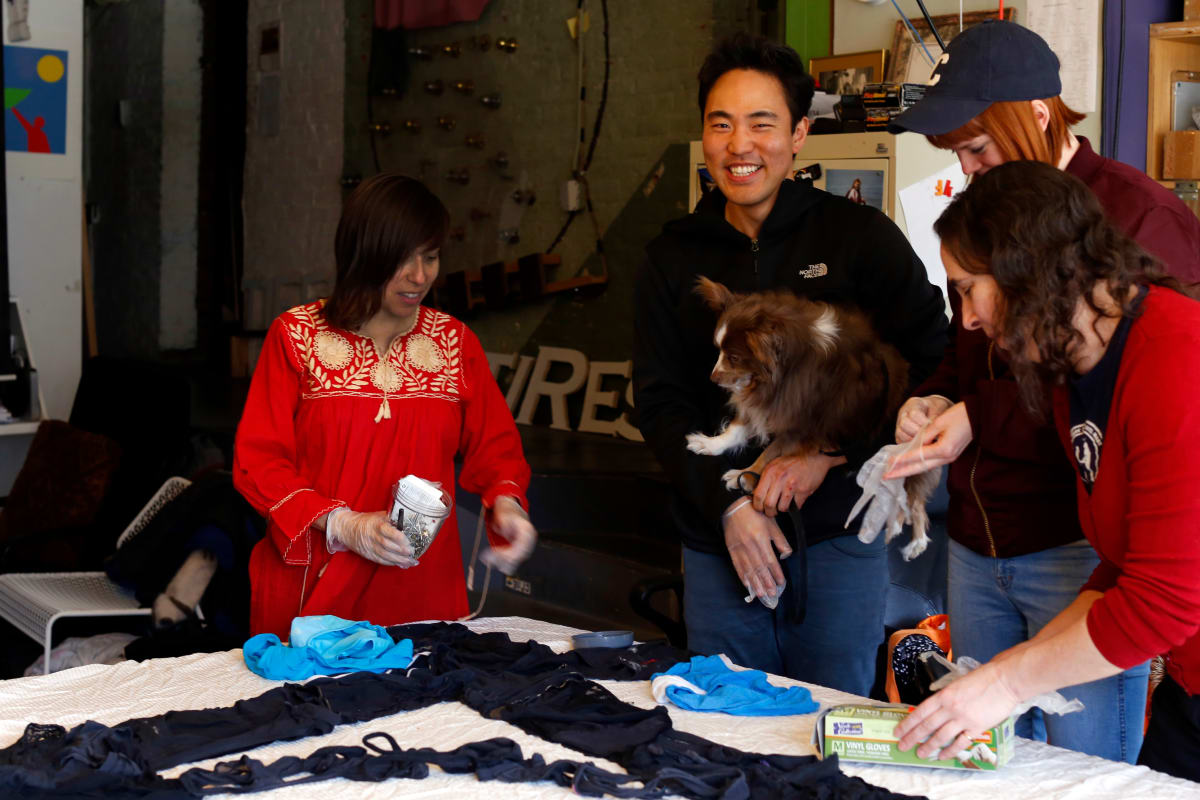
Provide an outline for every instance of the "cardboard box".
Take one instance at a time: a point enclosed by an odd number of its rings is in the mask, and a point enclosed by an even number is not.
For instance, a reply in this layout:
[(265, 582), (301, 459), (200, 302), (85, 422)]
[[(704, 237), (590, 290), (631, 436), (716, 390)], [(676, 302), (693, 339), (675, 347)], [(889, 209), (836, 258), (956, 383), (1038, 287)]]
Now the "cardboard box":
[(1014, 733), (1012, 717), (974, 739), (967, 758), (942, 760), (918, 758), (916, 748), (900, 752), (894, 729), (914, 708), (910, 706), (897, 704), (852, 704), (832, 707), (820, 716), (814, 729), (814, 741), (822, 758), (835, 752), (840, 759), (848, 761), (958, 769), (995, 771), (1008, 762), (1012, 756)]
[(1184, 179), (1191, 180), (1200, 178), (1200, 129), (1190, 131), (1171, 131), (1164, 134), (1163, 167), (1163, 179)]

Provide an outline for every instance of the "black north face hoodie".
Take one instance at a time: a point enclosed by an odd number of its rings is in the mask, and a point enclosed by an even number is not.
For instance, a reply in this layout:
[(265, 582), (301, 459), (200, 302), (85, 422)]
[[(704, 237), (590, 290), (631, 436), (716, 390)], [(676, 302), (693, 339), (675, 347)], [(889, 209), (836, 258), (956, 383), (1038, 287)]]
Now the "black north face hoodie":
[[(719, 354), (712, 340), (717, 316), (693, 290), (698, 276), (705, 276), (741, 293), (787, 287), (803, 297), (857, 307), (868, 315), (880, 337), (896, 346), (910, 364), (910, 387), (918, 384), (935, 369), (942, 357), (948, 326), (942, 292), (928, 281), (925, 268), (895, 224), (878, 210), (830, 194), (807, 183), (784, 180), (775, 204), (755, 241), (738, 231), (724, 219), (725, 197), (716, 189), (708, 192), (691, 215), (665, 224), (663, 232), (646, 246), (647, 260), (636, 280), (633, 376), (637, 424), (674, 486), (673, 513), (686, 546), (702, 552), (725, 554), (720, 515), (740, 495), (725, 489), (720, 477), (726, 470), (750, 464), (759, 452), (749, 448), (732, 457), (695, 455), (686, 449), (685, 435), (698, 431), (713, 435), (731, 415), (725, 392), (708, 378)], [(853, 479), (862, 463), (887, 441), (843, 444), (850, 462), (833, 470), (800, 510), (808, 545), (857, 530), (842, 527), (861, 491)]]

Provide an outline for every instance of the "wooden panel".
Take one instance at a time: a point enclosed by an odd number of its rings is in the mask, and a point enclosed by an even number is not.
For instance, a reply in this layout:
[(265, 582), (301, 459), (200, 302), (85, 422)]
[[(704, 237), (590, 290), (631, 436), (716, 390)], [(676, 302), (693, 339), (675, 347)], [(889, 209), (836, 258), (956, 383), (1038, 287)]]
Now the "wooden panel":
[[(1200, 71), (1200, 25), (1187, 23), (1164, 23), (1150, 26), (1153, 33), (1150, 41), (1150, 49), (1148, 77), (1147, 144), (1146, 173), (1156, 180), (1162, 180), (1163, 136), (1170, 128), (1171, 100), (1171, 76), (1174, 71), (1183, 70)], [(1166, 29), (1165, 33), (1155, 29)]]

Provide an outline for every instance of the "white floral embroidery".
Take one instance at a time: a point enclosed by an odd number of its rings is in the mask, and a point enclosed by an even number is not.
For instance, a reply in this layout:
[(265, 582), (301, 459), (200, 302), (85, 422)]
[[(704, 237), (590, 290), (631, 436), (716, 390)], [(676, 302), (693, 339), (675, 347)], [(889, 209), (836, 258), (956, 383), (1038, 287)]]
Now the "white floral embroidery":
[(418, 333), (410, 336), (405, 349), (408, 363), (424, 372), (433, 373), (442, 371), (446, 364), (446, 360), (440, 348), (426, 335)]
[(322, 304), (318, 302), (294, 308), (284, 314), (283, 321), (295, 358), (305, 371), (304, 398), (347, 396), (379, 396), (380, 392), (397, 398), (438, 397), (457, 402), (463, 390), (461, 323), (448, 315), (426, 308), (420, 308), (412, 332), (395, 339), (385, 354), (379, 354), (369, 337), (346, 334), (330, 327), (322, 312)]
[(353, 353), (351, 346), (344, 336), (332, 331), (324, 330), (317, 333), (315, 339), (315, 346), (317, 358), (327, 370), (339, 370), (344, 368), (350, 363)]
[(400, 388), (401, 382), (401, 377), (391, 364), (384, 361), (375, 364), (371, 371), (371, 381), (374, 386), (386, 393), (394, 393)]

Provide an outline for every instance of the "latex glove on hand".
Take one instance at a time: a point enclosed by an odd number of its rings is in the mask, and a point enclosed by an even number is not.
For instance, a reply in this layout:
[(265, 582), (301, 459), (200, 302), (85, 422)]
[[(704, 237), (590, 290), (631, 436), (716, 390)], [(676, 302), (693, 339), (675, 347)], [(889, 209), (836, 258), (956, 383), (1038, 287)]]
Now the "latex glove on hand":
[(348, 549), (369, 560), (382, 565), (404, 568), (415, 566), (418, 562), (413, 556), (413, 550), (406, 536), (389, 522), (387, 513), (383, 511), (369, 512), (357, 512), (341, 507), (329, 512), (326, 521), (326, 532), (327, 546), (330, 552)]
[(774, 609), (787, 584), (779, 561), (791, 555), (792, 549), (774, 519), (754, 509), (749, 498), (743, 498), (734, 502), (725, 512), (722, 519), (726, 546), (736, 573), (748, 592), (745, 602), (751, 602), (756, 596), (766, 608)]
[(509, 543), (498, 547), (489, 546), (480, 555), (480, 560), (485, 564), (495, 568), (507, 575), (513, 574), (518, 566), (530, 556), (537, 544), (537, 533), (526, 512), (513, 497), (505, 495), (497, 498), (492, 510), (491, 530)]

